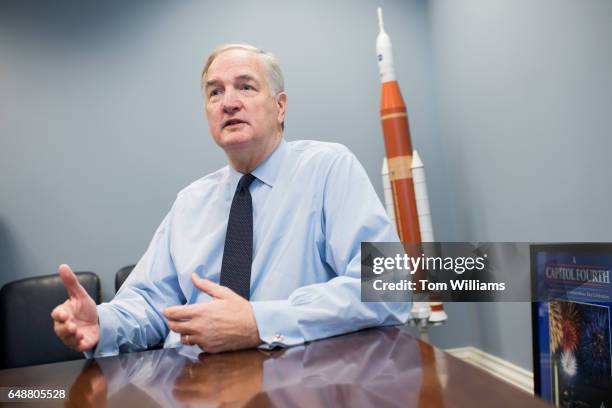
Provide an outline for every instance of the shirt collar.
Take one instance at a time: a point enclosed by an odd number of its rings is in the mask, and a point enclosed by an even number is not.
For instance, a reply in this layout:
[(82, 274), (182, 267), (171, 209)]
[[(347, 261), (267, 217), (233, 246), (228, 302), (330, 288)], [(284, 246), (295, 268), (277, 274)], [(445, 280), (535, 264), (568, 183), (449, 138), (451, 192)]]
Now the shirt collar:
[(278, 175), (286, 150), (286, 141), (281, 137), (280, 141), (275, 149), (255, 170), (250, 173), (270, 187), (273, 187), (275, 181)]
[[(281, 138), (279, 143), (273, 152), (255, 169), (250, 173), (253, 175), (259, 180), (270, 187), (273, 187), (275, 181), (279, 172), (287, 148), (285, 138)], [(229, 166), (231, 183), (236, 185), (243, 174), (234, 169), (230, 164)]]

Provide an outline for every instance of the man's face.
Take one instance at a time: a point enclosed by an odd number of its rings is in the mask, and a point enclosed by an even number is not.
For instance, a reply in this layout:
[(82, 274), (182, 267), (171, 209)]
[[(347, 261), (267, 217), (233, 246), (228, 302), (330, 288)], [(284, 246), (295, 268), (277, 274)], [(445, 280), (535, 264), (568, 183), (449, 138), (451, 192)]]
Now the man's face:
[(271, 94), (267, 81), (265, 68), (258, 55), (245, 50), (233, 49), (224, 52), (217, 56), (209, 68), (204, 83), (205, 103), (210, 132), (217, 144), (225, 150), (233, 150), (265, 148), (274, 141), (274, 137), (280, 129), (280, 124), (284, 118), (286, 94), (281, 93), (277, 96)]

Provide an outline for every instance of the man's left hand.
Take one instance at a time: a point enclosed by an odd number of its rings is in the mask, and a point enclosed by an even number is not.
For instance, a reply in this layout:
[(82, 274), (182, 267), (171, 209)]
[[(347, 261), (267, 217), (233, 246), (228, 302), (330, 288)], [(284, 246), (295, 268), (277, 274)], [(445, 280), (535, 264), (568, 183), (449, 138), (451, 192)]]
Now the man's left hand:
[(170, 307), (164, 310), (164, 314), (168, 319), (169, 328), (181, 335), (182, 344), (198, 345), (206, 352), (212, 353), (256, 347), (262, 343), (259, 334), (251, 303), (228, 288), (214, 283), (207, 279), (201, 279), (194, 273), (191, 278), (195, 286), (212, 297), (212, 301), (180, 306)]

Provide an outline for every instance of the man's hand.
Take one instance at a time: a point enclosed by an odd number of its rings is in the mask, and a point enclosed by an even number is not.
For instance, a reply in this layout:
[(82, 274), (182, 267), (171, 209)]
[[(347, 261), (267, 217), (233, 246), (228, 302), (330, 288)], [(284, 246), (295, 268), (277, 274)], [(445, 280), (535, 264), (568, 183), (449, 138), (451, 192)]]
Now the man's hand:
[(107, 381), (97, 361), (95, 360), (89, 360), (85, 367), (72, 385), (68, 393), (68, 399), (64, 403), (64, 407), (68, 408), (93, 407), (107, 407), (107, 389), (108, 391)]
[(68, 265), (62, 264), (58, 270), (69, 297), (64, 303), (58, 306), (52, 311), (51, 316), (54, 321), (54, 330), (56, 334), (63, 342), (67, 346), (80, 352), (88, 351), (92, 349), (97, 345), (100, 335), (100, 331), (96, 306), (94, 301), (80, 284), (77, 278)]
[(270, 356), (258, 350), (246, 350), (233, 353), (211, 355), (206, 353), (201, 353), (198, 357), (198, 361), (191, 361), (186, 363), (180, 375), (176, 378), (173, 391), (173, 395), (180, 403), (191, 406), (206, 405), (224, 407), (240, 407), (247, 406), (249, 401), (262, 390), (263, 378), (263, 364)]
[(262, 343), (258, 331), (251, 303), (226, 287), (218, 285), (206, 279), (201, 279), (194, 273), (191, 278), (195, 286), (212, 297), (213, 301), (181, 306), (175, 306), (165, 309), (164, 313), (168, 320), (169, 329), (181, 334), (181, 343), (201, 346), (204, 351), (212, 353), (256, 347)]

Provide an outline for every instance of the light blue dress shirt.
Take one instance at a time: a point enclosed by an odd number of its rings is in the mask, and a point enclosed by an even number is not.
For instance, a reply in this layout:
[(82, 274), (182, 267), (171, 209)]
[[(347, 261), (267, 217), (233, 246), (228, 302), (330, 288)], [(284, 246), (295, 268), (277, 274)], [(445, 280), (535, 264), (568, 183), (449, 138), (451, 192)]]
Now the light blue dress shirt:
[[(360, 245), (362, 241), (398, 241), (398, 237), (363, 168), (353, 154), (343, 145), (311, 141), (281, 141), (274, 152), (251, 173), (257, 178), (250, 186), (253, 204), (253, 255), (250, 298), (263, 347), (289, 346), (373, 326), (399, 324), (408, 318), (410, 303), (360, 302)], [(102, 335), (93, 355), (102, 356), (143, 349), (166, 340), (163, 347), (181, 347), (180, 336), (169, 329), (162, 311), (169, 306), (211, 301), (210, 296), (195, 288), (191, 280), (192, 271), (218, 284), (230, 207), (241, 174), (229, 165), (196, 181), (181, 191), (171, 209), (157, 230), (147, 250), (113, 300), (97, 306)]]

